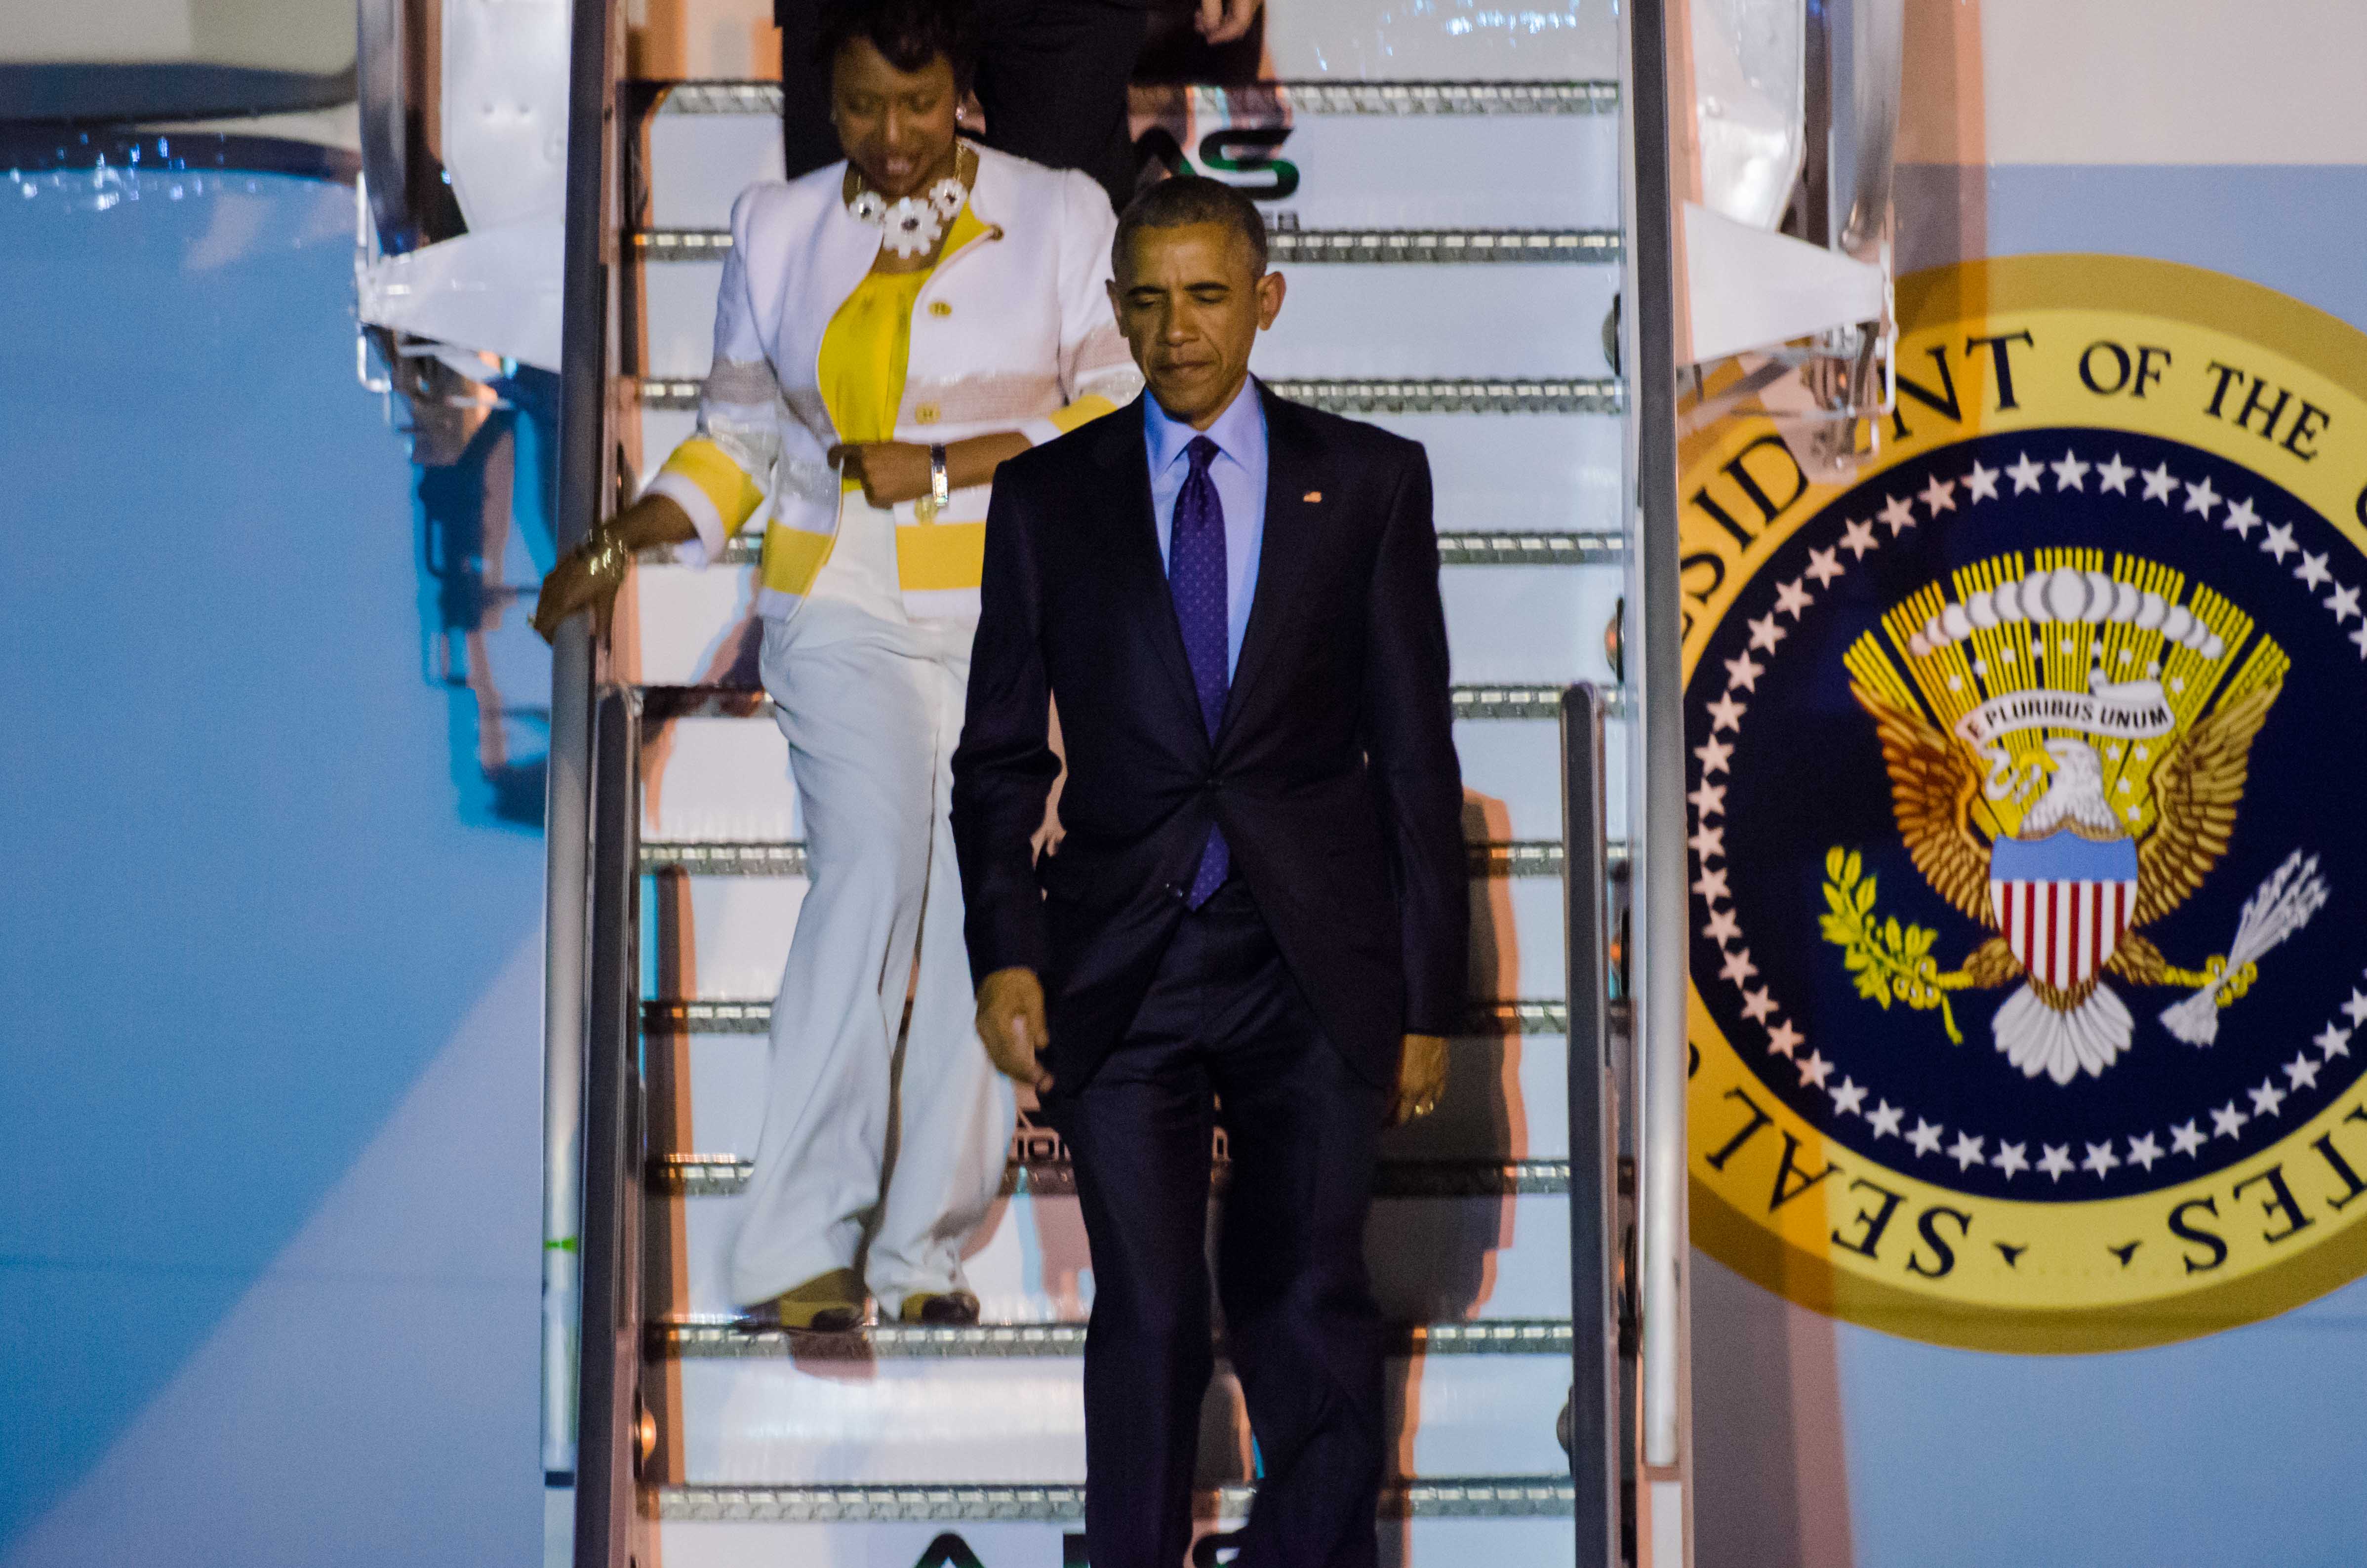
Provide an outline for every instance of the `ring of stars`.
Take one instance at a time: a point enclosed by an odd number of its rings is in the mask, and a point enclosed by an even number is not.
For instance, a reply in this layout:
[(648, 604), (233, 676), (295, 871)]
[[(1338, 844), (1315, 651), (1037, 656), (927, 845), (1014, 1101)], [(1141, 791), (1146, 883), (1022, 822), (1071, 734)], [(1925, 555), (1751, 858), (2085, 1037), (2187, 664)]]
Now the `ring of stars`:
[(1897, 1137), (1917, 1158), (1953, 1161), (1962, 1174), (1979, 1165), (1998, 1170), (2007, 1182), (2033, 1170), (2056, 1185), (2078, 1171), (2103, 1180), (2126, 1166), (2150, 1173), (2157, 1163), (2176, 1157), (2194, 1160), (2215, 1139), (2237, 1140), (2255, 1119), (2282, 1119), (2286, 1102), (2305, 1090), (2316, 1096), (2318, 1075), (2350, 1054), (2352, 1037), (2367, 1024), (2367, 988), (2354, 987), (2334, 1018), (2301, 1051), (2234, 1099), (2164, 1131), (2169, 1146), (2151, 1130), (2099, 1143), (2042, 1144), (2033, 1159), (2028, 1143), (1954, 1130), (1916, 1114), (1876, 1095), (1827, 1061), (1786, 1017), (1753, 961), (1730, 903), (1727, 869), (1709, 864), (1724, 858), (1724, 801), (1727, 786), (1711, 782), (1712, 774), (1727, 774), (1748, 704), (1737, 693), (1753, 694), (1767, 667), (1754, 653), (1772, 654), (1790, 629), (1777, 616), (1797, 625), (1817, 596), (1886, 541), (1874, 530), (1880, 521), (1893, 540), (1919, 523), (1966, 506), (2000, 498), (1999, 478), (2011, 480), (2011, 494), (2042, 493), (2051, 470), (2056, 492), (2082, 491), (2092, 473), (2101, 494), (2127, 494), (2131, 478), (2142, 480), (2141, 499), (2208, 520), (2226, 502), (2221, 528), (2248, 543), (2256, 528), (2264, 531), (2257, 547), (2282, 565), (2289, 554), (2301, 556), (2292, 574), (2341, 628), (2355, 618), (2361, 624), (2345, 634), (2367, 662), (2367, 612), (2360, 588), (2337, 581), (2327, 555), (2306, 552), (2294, 540), (2293, 524), (2266, 525), (2250, 498), (2228, 500), (2208, 480), (2181, 481), (2163, 462), (2151, 472), (2134, 469), (2116, 451), (2098, 464), (2067, 449), (2058, 460), (2041, 462), (2025, 452), (2000, 471), (1976, 461), (1959, 481), (1931, 476), (1920, 493), (1888, 495), (1874, 517), (1848, 520), (1833, 548), (1810, 551), (1806, 572), (1775, 586), (1775, 607), (1760, 620), (1748, 622), (1749, 645), (1742, 656), (1724, 661), (1728, 679), (1721, 697), (1704, 706), (1712, 726), (1705, 744), (1693, 747), (1701, 781), (1686, 797), (1695, 814), (1691, 846), (1700, 872), (1692, 885), (1707, 913), (1701, 932), (1720, 952), (1719, 978), (1741, 994), (1741, 1014), (1765, 1031), (1768, 1051), (1794, 1067), (1801, 1088), (1814, 1087), (1832, 1102), (1830, 1116), (1864, 1118), (1874, 1142)]

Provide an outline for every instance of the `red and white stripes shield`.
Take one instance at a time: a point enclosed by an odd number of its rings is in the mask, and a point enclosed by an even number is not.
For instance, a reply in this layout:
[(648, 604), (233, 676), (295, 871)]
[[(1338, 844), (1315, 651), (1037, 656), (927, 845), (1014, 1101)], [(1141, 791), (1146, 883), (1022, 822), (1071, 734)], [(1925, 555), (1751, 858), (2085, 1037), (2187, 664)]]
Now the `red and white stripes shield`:
[(2017, 959), (2033, 977), (2055, 990), (2068, 990), (2092, 978), (2109, 959), (2128, 928), (2137, 887), (2133, 880), (2110, 881), (1994, 881), (1989, 883), (1991, 902), (1999, 927)]

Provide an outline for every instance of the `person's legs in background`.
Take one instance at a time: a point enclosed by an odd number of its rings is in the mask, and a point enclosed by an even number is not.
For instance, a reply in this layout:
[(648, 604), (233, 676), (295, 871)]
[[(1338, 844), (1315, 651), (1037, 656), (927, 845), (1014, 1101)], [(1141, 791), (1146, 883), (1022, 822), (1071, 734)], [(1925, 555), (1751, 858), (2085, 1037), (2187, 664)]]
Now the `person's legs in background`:
[(775, 17), (782, 40), (781, 81), (784, 106), (783, 116), (784, 178), (792, 179), (839, 160), (844, 153), (830, 118), (830, 84), (828, 69), (815, 59), (821, 0), (775, 0)]
[(987, 144), (1050, 167), (1082, 169), (1104, 187), (1115, 208), (1122, 209), (1135, 192), (1136, 164), (1128, 120), (1127, 87), (1145, 33), (1145, 12), (1107, 0), (981, 0), (979, 12), (982, 46), (976, 89), (986, 117)]
[(1195, 6), (1185, 4), (1159, 6), (1146, 10), (1147, 34), (1134, 70), (1134, 81), (1150, 84), (1196, 84), (1241, 88), (1257, 84), (1263, 75), (1266, 13), (1262, 6), (1242, 37), (1219, 44), (1210, 44), (1196, 29)]

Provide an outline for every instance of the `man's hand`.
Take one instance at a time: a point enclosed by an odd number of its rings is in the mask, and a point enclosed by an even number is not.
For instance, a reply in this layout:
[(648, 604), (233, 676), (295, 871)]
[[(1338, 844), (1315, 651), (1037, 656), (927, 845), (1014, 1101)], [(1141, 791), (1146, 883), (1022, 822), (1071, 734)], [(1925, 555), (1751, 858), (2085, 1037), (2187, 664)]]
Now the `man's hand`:
[(1442, 1036), (1410, 1033), (1404, 1036), (1396, 1094), (1388, 1125), (1399, 1126), (1433, 1111), (1445, 1086), (1447, 1072), (1447, 1040)]
[(1199, 0), (1195, 27), (1206, 40), (1213, 45), (1235, 41), (1248, 32), (1261, 7), (1263, 0)]
[(911, 443), (885, 442), (832, 447), (828, 456), (831, 462), (842, 464), (844, 476), (858, 481), (868, 502), (875, 507), (886, 508), (900, 502), (912, 501), (930, 494), (932, 475), (928, 447)]
[(1043, 991), (1036, 973), (1024, 967), (1009, 967), (991, 972), (979, 987), (976, 1018), (979, 1035), (995, 1068), (1015, 1082), (1034, 1088), (1040, 1095), (1051, 1089), (1054, 1078), (1039, 1065), (1038, 1054), (1048, 1044)]

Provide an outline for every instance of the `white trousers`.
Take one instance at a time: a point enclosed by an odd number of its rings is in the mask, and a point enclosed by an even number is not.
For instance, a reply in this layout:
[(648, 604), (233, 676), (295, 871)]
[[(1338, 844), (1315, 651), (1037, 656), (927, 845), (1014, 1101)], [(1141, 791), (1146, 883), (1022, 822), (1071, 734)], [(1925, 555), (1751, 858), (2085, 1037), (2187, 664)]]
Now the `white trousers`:
[(974, 1030), (974, 990), (964, 945), (961, 890), (949, 827), (950, 763), (962, 722), (968, 659), (968, 627), (888, 619), (847, 603), (814, 599), (791, 621), (765, 625), (759, 668), (788, 745), (804, 824), (810, 879), (773, 1011), (765, 1116), (730, 1266), (735, 1300), (752, 1306), (830, 1270), (854, 1266), (870, 1232), (864, 1277), (886, 1316), (897, 1315), (907, 1295), (964, 1289), (961, 1251), (997, 1198), (1015, 1117), (1012, 1086), (994, 1071)]

